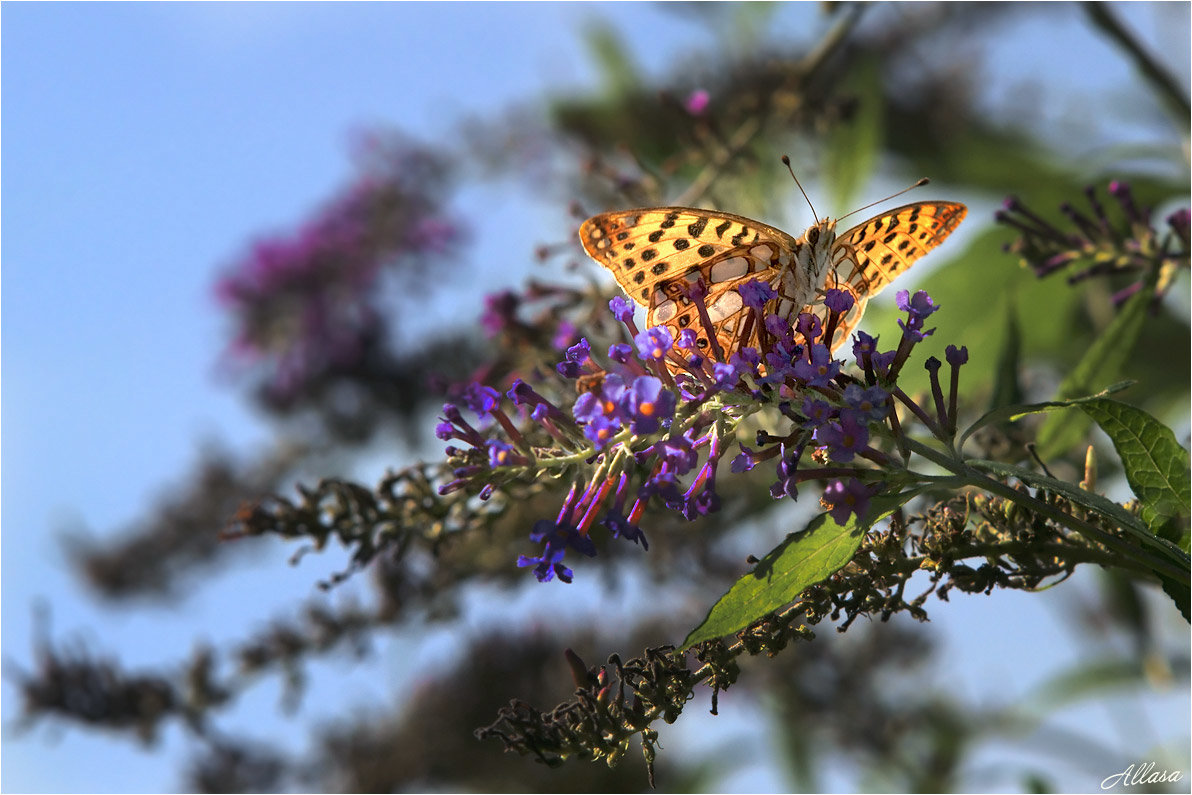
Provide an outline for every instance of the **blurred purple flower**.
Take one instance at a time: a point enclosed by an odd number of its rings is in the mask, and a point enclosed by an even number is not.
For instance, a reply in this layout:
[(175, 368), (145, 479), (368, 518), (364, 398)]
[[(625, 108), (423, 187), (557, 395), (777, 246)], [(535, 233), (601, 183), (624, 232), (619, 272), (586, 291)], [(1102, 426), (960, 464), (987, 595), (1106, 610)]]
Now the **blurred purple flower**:
[(516, 314), (521, 302), (521, 297), (513, 291), (507, 290), (487, 295), (484, 300), (485, 310), (481, 317), (481, 324), (489, 337), (495, 337), (507, 328), (516, 323)]
[(755, 452), (743, 444), (739, 445), (742, 452), (730, 462), (730, 471), (738, 474), (752, 470), (756, 464)]
[(642, 545), (643, 549), (648, 550), (648, 542), (644, 533), (639, 526), (633, 524), (625, 517), (619, 513), (611, 512), (601, 521), (602, 525), (609, 529), (613, 537), (625, 539)]
[(692, 441), (686, 436), (674, 436), (657, 442), (649, 451), (659, 456), (665, 464), (667, 471), (674, 474), (683, 475), (693, 469), (698, 461), (698, 454)]
[(617, 363), (624, 364), (628, 362), (633, 354), (633, 347), (624, 343), (615, 343), (609, 347), (608, 354), (609, 358)]
[(879, 386), (863, 388), (858, 384), (848, 384), (843, 391), (843, 400), (849, 408), (855, 411), (864, 422), (881, 421), (887, 416), (889, 409), (889, 393)]
[(487, 444), (489, 452), (489, 466), (492, 468), (497, 468), (511, 463), (510, 457), (516, 455), (514, 448), (510, 445), (500, 440), (494, 439), (490, 439)]
[[(395, 145), (381, 157), (373, 157), (364, 175), (295, 231), (261, 239), (220, 278), (214, 288), (218, 300), (233, 317), (233, 335), (227, 351), (232, 362), (256, 368), (269, 400), (286, 404), (298, 398), (305, 387), (330, 375), (345, 377), (385, 340), (386, 318), (393, 310), (381, 303), (390, 297), (378, 284), (384, 274), (407, 272), (413, 285), (432, 283), (421, 277), (426, 256), (441, 256), (462, 237), (460, 228), (442, 209), (446, 169), (433, 153), (406, 145)], [(494, 329), (502, 317), (495, 313), (485, 318), (485, 328)]]
[(849, 311), (855, 305), (855, 299), (852, 293), (846, 290), (842, 290), (833, 288), (825, 291), (824, 306), (831, 311), (842, 313)]
[(710, 96), (708, 91), (704, 89), (698, 89), (689, 94), (684, 103), (684, 107), (688, 113), (694, 116), (700, 116), (704, 115), (710, 103)]
[(586, 338), (581, 338), (578, 342), (566, 349), (564, 360), (556, 365), (557, 372), (565, 378), (578, 378), (583, 371), (581, 365), (590, 360), (590, 344)]
[(823, 425), (834, 417), (835, 412), (832, 406), (826, 402), (808, 395), (804, 397), (800, 410), (806, 419), (804, 427), (815, 428)]
[(576, 342), (577, 327), (569, 321), (563, 320), (557, 325), (552, 341), (552, 346), (557, 350), (566, 350)]
[(840, 371), (840, 362), (834, 359), (826, 346), (816, 342), (810, 349), (810, 360), (802, 358), (793, 364), (794, 376), (808, 386), (813, 387), (825, 387), (831, 384)]

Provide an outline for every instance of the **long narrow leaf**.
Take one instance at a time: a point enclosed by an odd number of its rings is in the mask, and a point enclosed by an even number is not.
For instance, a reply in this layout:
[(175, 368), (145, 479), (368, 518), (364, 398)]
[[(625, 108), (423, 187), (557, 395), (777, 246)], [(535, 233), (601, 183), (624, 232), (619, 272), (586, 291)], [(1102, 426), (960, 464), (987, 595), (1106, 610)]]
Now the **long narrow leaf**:
[[(1153, 297), (1153, 289), (1143, 289), (1132, 297), (1094, 341), (1080, 361), (1064, 379), (1058, 388), (1057, 399), (1063, 400), (1091, 392), (1099, 385), (1118, 379), (1141, 333), (1147, 309)], [(1037, 438), (1038, 454), (1045, 460), (1064, 453), (1080, 442), (1087, 430), (1089, 420), (1081, 414), (1071, 413), (1049, 417), (1039, 431)]]
[(975, 432), (988, 425), (1006, 421), (1013, 421), (1033, 413), (1051, 412), (1066, 408), (1077, 407), (1084, 402), (1103, 398), (1126, 389), (1134, 384), (1130, 381), (1123, 381), (1110, 386), (1095, 395), (1071, 399), (1004, 406), (992, 410), (983, 415), (965, 430), (959, 438), (958, 447), (962, 447), (967, 439)]

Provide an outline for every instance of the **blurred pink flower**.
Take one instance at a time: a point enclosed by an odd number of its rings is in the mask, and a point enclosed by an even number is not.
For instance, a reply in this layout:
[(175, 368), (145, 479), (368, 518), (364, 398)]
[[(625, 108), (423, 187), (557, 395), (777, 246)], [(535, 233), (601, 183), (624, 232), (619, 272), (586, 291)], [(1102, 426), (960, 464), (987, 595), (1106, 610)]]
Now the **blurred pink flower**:
[(686, 111), (694, 116), (702, 116), (710, 103), (710, 94), (704, 89), (697, 89), (689, 95), (684, 104)]

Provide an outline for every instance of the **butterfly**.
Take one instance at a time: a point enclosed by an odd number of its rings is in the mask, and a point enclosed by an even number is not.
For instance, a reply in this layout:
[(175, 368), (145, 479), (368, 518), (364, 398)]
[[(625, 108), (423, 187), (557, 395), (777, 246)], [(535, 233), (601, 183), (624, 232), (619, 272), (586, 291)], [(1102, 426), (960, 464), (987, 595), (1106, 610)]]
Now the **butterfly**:
[(703, 302), (724, 359), (744, 347), (758, 347), (759, 330), (744, 321), (750, 314), (739, 288), (754, 279), (769, 283), (777, 294), (764, 309), (792, 323), (801, 312), (811, 312), (825, 321), (824, 292), (832, 287), (852, 293), (854, 306), (840, 317), (829, 349), (839, 348), (860, 321), (867, 301), (926, 253), (941, 244), (964, 218), (968, 208), (957, 202), (929, 201), (904, 205), (878, 215), (837, 236), (835, 219), (823, 218), (797, 239), (768, 224), (730, 213), (686, 207), (641, 208), (600, 214), (583, 221), (578, 234), (586, 254), (611, 271), (631, 299), (647, 308), (647, 326), (665, 325), (676, 339), (685, 328), (696, 331), (699, 355), (713, 359), (714, 351), (689, 291), (701, 279), (707, 291)]

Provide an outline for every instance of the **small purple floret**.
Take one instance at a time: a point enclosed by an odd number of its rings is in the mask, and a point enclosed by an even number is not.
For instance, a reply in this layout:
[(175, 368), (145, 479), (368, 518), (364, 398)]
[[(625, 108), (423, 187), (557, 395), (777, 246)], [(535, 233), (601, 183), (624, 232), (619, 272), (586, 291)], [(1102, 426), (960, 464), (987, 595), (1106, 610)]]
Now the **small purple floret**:
[(855, 298), (851, 292), (834, 288), (826, 291), (824, 299), (825, 307), (831, 311), (842, 313), (848, 312), (855, 305)]
[(834, 481), (826, 487), (823, 496), (823, 501), (827, 504), (833, 506), (829, 512), (835, 522), (842, 526), (846, 524), (851, 516), (856, 515), (861, 521), (868, 512), (870, 500), (872, 493), (871, 489), (855, 478), (851, 478), (846, 481)]
[(843, 412), (839, 420), (828, 423), (816, 431), (816, 441), (828, 447), (828, 454), (833, 460), (841, 462), (851, 462), (856, 454), (865, 450), (869, 440), (869, 431), (867, 425), (860, 423), (854, 412)]
[(621, 322), (627, 322), (632, 319), (634, 311), (634, 305), (622, 296), (617, 296), (609, 301), (609, 308), (616, 319)]
[(646, 434), (656, 432), (663, 422), (669, 422), (675, 409), (676, 399), (674, 393), (665, 388), (661, 380), (652, 376), (641, 376), (634, 380), (633, 386), (627, 394), (628, 400), (627, 408), (632, 424), (632, 431), (636, 434)]
[(793, 365), (794, 376), (808, 386), (815, 387), (825, 387), (831, 385), (840, 371), (840, 363), (832, 358), (831, 354), (826, 346), (817, 343), (811, 346), (810, 353), (810, 361), (802, 358)]
[(673, 339), (669, 330), (663, 326), (655, 326), (640, 333), (634, 338), (640, 357), (644, 360), (661, 360), (665, 358), (667, 353), (673, 346)]
[(777, 297), (777, 293), (769, 283), (757, 279), (753, 279), (741, 285), (737, 290), (746, 306), (761, 311), (767, 302)]

